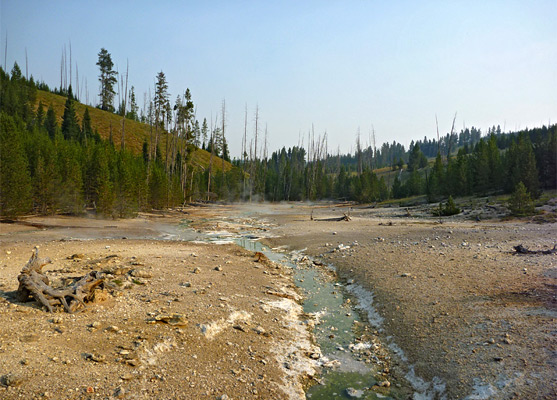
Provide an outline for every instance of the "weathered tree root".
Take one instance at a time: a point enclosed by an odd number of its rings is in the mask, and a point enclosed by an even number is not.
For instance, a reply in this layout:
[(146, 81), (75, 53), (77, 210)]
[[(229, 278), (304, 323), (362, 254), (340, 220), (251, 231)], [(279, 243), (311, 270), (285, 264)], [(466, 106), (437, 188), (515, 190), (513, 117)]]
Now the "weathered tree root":
[(53, 305), (62, 304), (67, 313), (74, 313), (81, 304), (85, 308), (85, 301), (91, 300), (95, 288), (103, 283), (104, 279), (98, 275), (98, 273), (93, 271), (83, 277), (67, 288), (61, 289), (55, 289), (50, 286), (48, 277), (42, 273), (42, 268), (51, 262), (48, 258), (39, 260), (38, 247), (35, 247), (33, 254), (18, 276), (19, 286), (17, 293), (17, 300), (23, 302), (28, 301), (30, 296), (47, 308), (50, 313), (54, 312)]
[(557, 245), (554, 246), (553, 249), (543, 250), (539, 250), (535, 251), (527, 249), (527, 248), (522, 245), (517, 245), (519, 246), (514, 246), (514, 250), (517, 252), (514, 254), (550, 254), (557, 253)]

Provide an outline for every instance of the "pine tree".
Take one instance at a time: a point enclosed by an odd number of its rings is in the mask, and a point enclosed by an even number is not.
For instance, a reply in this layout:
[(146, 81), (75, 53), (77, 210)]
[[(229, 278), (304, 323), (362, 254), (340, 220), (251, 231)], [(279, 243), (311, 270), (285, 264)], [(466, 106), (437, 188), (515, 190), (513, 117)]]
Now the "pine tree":
[(531, 142), (527, 134), (523, 132), (519, 135), (518, 139), (512, 143), (506, 154), (507, 174), (507, 179), (506, 188), (509, 193), (515, 189), (519, 182), (523, 183), (529, 193), (534, 197), (538, 197), (540, 193), (539, 190), (539, 181), (536, 161)]
[(0, 215), (7, 216), (15, 216), (27, 213), (31, 210), (32, 202), (32, 194), (31, 179), (28, 165), (28, 161), (24, 151), (22, 140), (23, 133), (16, 128), (13, 118), (2, 112), (0, 114)]
[(46, 118), (44, 122), (44, 126), (49, 136), (53, 141), (54, 139), (58, 128), (57, 119), (54, 109), (51, 103), (47, 111)]
[(530, 196), (525, 186), (521, 181), (516, 186), (515, 190), (512, 194), (508, 205), (512, 215), (517, 216), (524, 216), (533, 215), (535, 208)]
[(44, 122), (45, 116), (44, 107), (42, 101), (39, 101), (39, 103), (36, 114), (36, 122), (37, 126), (42, 126)]
[(139, 120), (138, 115), (138, 111), (139, 107), (138, 107), (136, 99), (134, 86), (132, 86), (129, 93), (130, 98), (129, 103), (130, 101), (130, 111), (127, 113), (126, 118), (137, 121)]
[(80, 131), (77, 119), (75, 110), (74, 101), (71, 94), (72, 93), (71, 84), (69, 87), (69, 94), (65, 104), (64, 113), (62, 118), (62, 122), (61, 129), (63, 135), (66, 140), (77, 140), (80, 135)]
[(101, 86), (99, 95), (100, 99), (100, 108), (103, 110), (113, 112), (114, 110), (113, 101), (115, 93), (114, 86), (117, 82), (116, 77), (116, 71), (113, 70), (113, 64), (110, 53), (106, 49), (102, 48), (98, 54), (98, 60), (96, 64), (100, 69), (99, 79)]
[(90, 114), (89, 115), (88, 107), (86, 107), (85, 110), (82, 121), (80, 140), (81, 143), (87, 145), (88, 138), (92, 138), (93, 134), (93, 130), (92, 130)]

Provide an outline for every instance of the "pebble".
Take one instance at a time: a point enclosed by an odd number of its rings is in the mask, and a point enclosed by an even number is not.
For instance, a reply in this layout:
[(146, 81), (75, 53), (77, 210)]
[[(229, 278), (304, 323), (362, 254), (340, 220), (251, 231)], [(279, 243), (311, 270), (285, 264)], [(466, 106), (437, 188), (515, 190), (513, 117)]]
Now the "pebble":
[(345, 389), (346, 395), (350, 398), (361, 398), (363, 395), (364, 394), (362, 390), (358, 390), (351, 387)]
[(5, 386), (8, 387), (16, 387), (22, 384), (23, 382), (23, 377), (19, 375), (11, 373), (1, 376), (0, 379), (0, 383)]
[(196, 267), (193, 271), (194, 274), (199, 274), (201, 271), (202, 270), (198, 267)]

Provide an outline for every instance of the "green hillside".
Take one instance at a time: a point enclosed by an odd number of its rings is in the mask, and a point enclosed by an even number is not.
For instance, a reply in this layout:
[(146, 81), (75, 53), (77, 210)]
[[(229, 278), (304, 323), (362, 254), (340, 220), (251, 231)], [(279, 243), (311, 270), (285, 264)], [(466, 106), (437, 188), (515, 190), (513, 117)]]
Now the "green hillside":
[[(93, 107), (85, 105), (76, 101), (75, 104), (76, 113), (81, 125), (81, 119), (87, 107), (91, 117), (91, 124), (94, 131), (98, 131), (99, 135), (105, 140), (109, 138), (111, 129), (114, 143), (118, 146), (121, 142), (122, 126), (122, 117), (118, 115)], [(125, 142), (126, 148), (131, 150), (136, 154), (141, 152), (144, 141), (149, 142), (150, 134), (150, 126), (146, 124), (132, 120), (126, 118), (125, 125)], [(35, 109), (41, 101), (46, 110), (51, 104), (57, 116), (60, 127), (66, 99), (65, 97), (45, 91), (37, 90)], [(192, 158), (192, 163), (207, 169), (209, 165), (210, 155), (207, 151), (200, 149), (196, 149)], [(169, 136), (167, 132), (161, 132), (159, 139), (159, 147), (163, 153), (166, 146), (166, 141)], [(218, 157), (214, 157), (213, 162), (213, 170), (220, 170), (222, 166), (222, 159)], [(229, 162), (225, 161), (225, 171), (229, 171), (233, 167)]]

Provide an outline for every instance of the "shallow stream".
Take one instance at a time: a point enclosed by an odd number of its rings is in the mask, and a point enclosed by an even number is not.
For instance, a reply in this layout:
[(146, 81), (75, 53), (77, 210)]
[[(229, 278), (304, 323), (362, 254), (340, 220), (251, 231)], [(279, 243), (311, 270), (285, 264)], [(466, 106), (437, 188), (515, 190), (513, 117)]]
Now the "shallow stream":
[(314, 337), (322, 352), (322, 356), (318, 361), (322, 368), (318, 383), (310, 387), (307, 392), (307, 399), (392, 399), (407, 398), (412, 392), (407, 382), (403, 379), (398, 383), (388, 371), (390, 356), (373, 332), (373, 330), (356, 307), (355, 299), (338, 280), (331, 266), (315, 266), (311, 260), (299, 253), (286, 253), (262, 245), (250, 230), (236, 234), (224, 231), (206, 233), (205, 241), (212, 243), (235, 243), (250, 251), (263, 253), (272, 261), (283, 264), (292, 269), (295, 284), (300, 288), (304, 296), (303, 311), (315, 319)]

